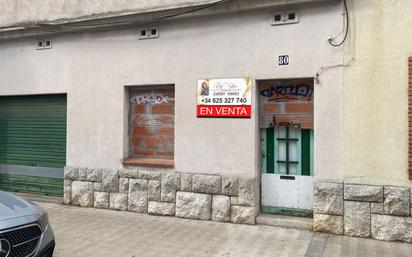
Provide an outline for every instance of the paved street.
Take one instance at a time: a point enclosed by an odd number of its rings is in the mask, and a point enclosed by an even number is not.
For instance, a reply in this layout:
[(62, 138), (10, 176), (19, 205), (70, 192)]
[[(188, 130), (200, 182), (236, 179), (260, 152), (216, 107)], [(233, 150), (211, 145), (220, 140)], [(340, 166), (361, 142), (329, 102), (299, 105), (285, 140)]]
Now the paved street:
[(396, 243), (389, 243), (368, 239), (363, 239), (314, 233), (304, 230), (289, 229), (266, 226), (254, 226), (191, 220), (168, 217), (159, 217), (126, 212), (81, 208), (41, 202), (40, 204), (49, 212), (49, 218), (55, 232), (57, 240), (55, 257), (97, 257), (108, 256), (112, 257), (175, 256), (203, 257), (210, 256), (239, 257), (243, 256), (310, 257), (322, 256), (326, 257), (349, 256), (365, 257), (370, 256), (376, 257), (380, 256), (407, 257), (411, 256), (412, 250), (412, 244)]

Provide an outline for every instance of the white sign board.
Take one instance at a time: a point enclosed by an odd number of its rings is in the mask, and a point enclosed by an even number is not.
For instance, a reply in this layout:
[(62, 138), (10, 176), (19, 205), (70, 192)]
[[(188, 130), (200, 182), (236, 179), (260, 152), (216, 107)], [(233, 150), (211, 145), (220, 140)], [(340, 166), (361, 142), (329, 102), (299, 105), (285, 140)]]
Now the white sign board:
[(236, 117), (247, 118), (251, 117), (251, 86), (252, 82), (251, 78), (231, 78), (227, 79), (204, 79), (198, 80), (197, 91), (197, 117)]

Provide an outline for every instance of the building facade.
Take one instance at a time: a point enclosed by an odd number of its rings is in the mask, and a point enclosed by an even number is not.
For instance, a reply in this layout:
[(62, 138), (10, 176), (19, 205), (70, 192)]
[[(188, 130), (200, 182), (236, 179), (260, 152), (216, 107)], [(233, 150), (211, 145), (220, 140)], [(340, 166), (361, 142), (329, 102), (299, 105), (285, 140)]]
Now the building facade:
[[(9, 10), (1, 18), (0, 51), (0, 184), (3, 189), (43, 192), (54, 194), (64, 193), (65, 204), (236, 223), (255, 224), (257, 216), (264, 213), (312, 217), (315, 231), (389, 240), (412, 241), (409, 229), (412, 223), (410, 204), (410, 182), (408, 176), (408, 93), (408, 56), (412, 56), (408, 43), (407, 22), (396, 18), (395, 12), (411, 7), (407, 0), (390, 7), (390, 1), (346, 2), (331, 0), (313, 1), (139, 1), (114, 5), (112, 1), (100, 1), (94, 4), (60, 0), (39, 6), (29, 5), (23, 1), (2, 1), (2, 10)], [(393, 225), (398, 223), (399, 231), (393, 232)]]

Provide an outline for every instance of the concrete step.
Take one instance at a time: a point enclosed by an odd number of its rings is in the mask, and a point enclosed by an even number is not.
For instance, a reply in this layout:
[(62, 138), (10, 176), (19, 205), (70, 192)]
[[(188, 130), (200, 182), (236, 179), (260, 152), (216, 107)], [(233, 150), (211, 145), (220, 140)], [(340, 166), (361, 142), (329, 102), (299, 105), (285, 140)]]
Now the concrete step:
[(256, 221), (257, 224), (264, 225), (274, 226), (288, 228), (292, 228), (309, 230), (313, 230), (313, 219), (311, 218), (297, 217), (289, 216), (275, 215), (265, 214), (261, 214), (257, 216)]

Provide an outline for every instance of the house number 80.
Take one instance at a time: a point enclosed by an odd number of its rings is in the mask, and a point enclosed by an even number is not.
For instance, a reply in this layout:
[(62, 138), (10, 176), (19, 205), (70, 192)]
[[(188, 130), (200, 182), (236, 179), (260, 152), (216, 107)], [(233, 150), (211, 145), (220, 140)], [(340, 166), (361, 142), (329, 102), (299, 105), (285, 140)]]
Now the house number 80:
[(288, 65), (289, 63), (289, 56), (287, 55), (281, 55), (283, 56), (279, 56), (278, 63), (280, 65)]

